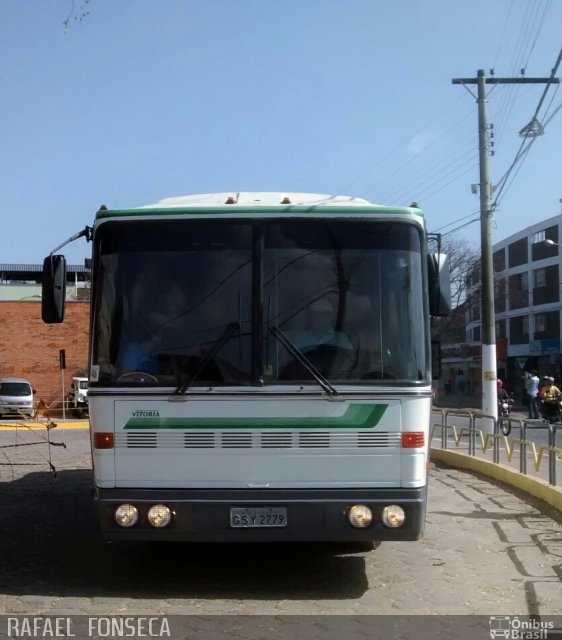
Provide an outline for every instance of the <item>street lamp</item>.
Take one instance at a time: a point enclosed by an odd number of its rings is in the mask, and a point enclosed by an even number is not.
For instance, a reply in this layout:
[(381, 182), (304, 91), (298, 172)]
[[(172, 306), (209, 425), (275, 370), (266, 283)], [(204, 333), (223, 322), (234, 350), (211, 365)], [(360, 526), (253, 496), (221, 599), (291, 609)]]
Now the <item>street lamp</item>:
[(544, 241), (546, 245), (552, 246), (560, 246), (558, 243), (550, 239), (547, 239)]

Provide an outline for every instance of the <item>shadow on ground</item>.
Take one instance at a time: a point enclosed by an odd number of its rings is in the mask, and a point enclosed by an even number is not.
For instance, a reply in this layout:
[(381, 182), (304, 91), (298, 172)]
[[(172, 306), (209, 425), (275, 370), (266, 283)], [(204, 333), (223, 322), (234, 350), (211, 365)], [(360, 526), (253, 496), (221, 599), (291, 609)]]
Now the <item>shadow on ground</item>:
[(330, 544), (224, 545), (171, 543), (167, 544), (107, 544), (100, 537), (95, 509), (90, 496), (91, 472), (84, 470), (59, 471), (57, 483), (53, 484), (50, 473), (31, 473), (19, 479), (0, 484), (0, 506), (3, 524), (0, 534), (0, 547), (3, 551), (0, 567), (0, 593), (7, 595), (37, 595), (66, 597), (221, 598), (271, 600), (349, 599), (361, 597), (368, 588), (363, 553), (371, 548)]

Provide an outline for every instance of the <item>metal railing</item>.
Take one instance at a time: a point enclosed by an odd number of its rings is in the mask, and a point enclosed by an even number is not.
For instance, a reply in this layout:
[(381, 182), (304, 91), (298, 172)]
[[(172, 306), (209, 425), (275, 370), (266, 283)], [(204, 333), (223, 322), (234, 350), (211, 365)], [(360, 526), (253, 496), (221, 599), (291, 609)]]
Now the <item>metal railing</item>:
[[(473, 457), (477, 455), (476, 444), (479, 439), (482, 454), (486, 454), (491, 447), (493, 463), (500, 463), (500, 452), (503, 446), (508, 462), (511, 462), (518, 445), (520, 455), (519, 470), (521, 474), (527, 475), (527, 453), (531, 453), (536, 473), (540, 471), (545, 452), (548, 452), (548, 483), (555, 487), (557, 483), (557, 462), (562, 461), (562, 446), (557, 446), (557, 433), (562, 430), (562, 424), (552, 424), (542, 420), (524, 420), (513, 418), (500, 418), (470, 411), (449, 410), (434, 408), (432, 414), (440, 415), (440, 422), (434, 422), (431, 432), (430, 440), (432, 442), (436, 431), (441, 430), (441, 449), (447, 450), (450, 443), (449, 436), (452, 435), (452, 442), (458, 448), (464, 435), (468, 433), (468, 455)], [(530, 432), (540, 430), (546, 430), (548, 434), (548, 444), (538, 444), (529, 438)], [(519, 438), (511, 437), (500, 432), (501, 423), (509, 425), (510, 429), (519, 430)], [(450, 419), (457, 417), (468, 421), (468, 426), (457, 426), (450, 423)], [(480, 422), (486, 423), (492, 429), (482, 429), (477, 427)]]

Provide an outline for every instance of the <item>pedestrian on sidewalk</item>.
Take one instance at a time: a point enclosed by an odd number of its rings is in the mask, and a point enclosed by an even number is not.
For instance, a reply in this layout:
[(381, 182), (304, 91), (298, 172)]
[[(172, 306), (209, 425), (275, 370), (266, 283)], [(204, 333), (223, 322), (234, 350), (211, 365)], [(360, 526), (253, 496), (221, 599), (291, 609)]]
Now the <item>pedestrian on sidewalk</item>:
[(457, 393), (463, 398), (464, 398), (466, 390), (466, 378), (464, 374), (463, 370), (459, 369), (455, 380), (456, 388)]
[(525, 382), (528, 401), (529, 419), (539, 419), (538, 401), (539, 381), (537, 371), (533, 370), (530, 377), (529, 376)]

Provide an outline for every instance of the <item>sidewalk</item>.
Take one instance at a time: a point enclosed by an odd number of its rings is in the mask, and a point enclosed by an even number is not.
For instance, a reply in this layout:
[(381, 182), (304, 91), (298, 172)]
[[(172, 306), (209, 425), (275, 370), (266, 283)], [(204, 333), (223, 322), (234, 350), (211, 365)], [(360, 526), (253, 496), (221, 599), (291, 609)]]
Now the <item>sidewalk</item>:
[[(516, 404), (510, 415), (512, 431), (507, 437), (500, 433), (498, 437), (491, 434), (492, 420), (483, 413), (474, 398), (449, 397), (433, 405), (432, 444), (432, 458), (446, 460), (453, 466), (479, 471), (542, 498), (543, 488), (533, 485), (533, 481), (549, 486), (549, 482), (552, 478), (559, 491), (562, 483), (562, 444), (560, 431), (553, 450), (549, 446), (548, 424), (541, 420), (534, 420), (528, 423), (525, 440), (521, 440), (521, 426), (529, 419), (527, 408)], [(469, 421), (468, 411), (473, 413), (475, 433), (473, 455), (470, 454)], [(443, 430), (438, 426), (443, 419), (452, 428), (447, 429), (447, 442), (443, 443)], [(560, 497), (556, 495), (556, 503), (561, 511), (562, 503)], [(521, 460), (521, 452), (525, 441), (525, 460)], [(499, 459), (494, 458), (494, 447), (497, 447)]]
[(49, 426), (50, 431), (65, 429), (85, 429), (89, 427), (89, 419), (81, 419), (69, 418), (65, 420), (61, 418), (53, 418), (50, 423), (31, 419), (27, 420), (8, 419), (0, 421), (0, 430), (14, 430), (21, 429), (44, 430)]

